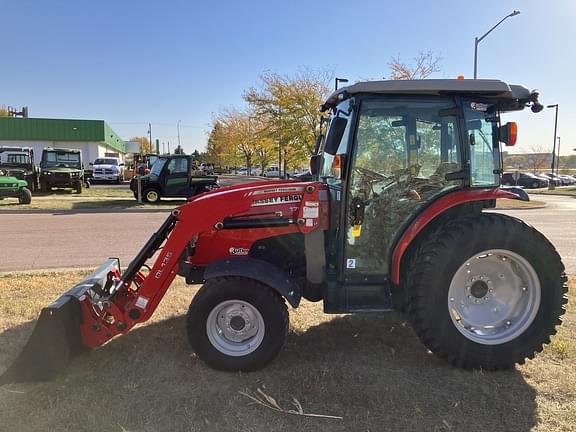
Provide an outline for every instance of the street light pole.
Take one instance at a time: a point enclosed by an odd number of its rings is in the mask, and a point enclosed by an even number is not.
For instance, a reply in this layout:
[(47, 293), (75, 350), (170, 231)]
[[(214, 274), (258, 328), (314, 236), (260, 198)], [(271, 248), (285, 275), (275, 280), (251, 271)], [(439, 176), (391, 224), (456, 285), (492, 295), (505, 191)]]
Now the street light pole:
[(478, 46), (481, 41), (505, 20), (510, 17), (516, 16), (516, 15), (520, 14), (520, 11), (514, 10), (513, 12), (506, 16), (502, 19), (487, 32), (483, 35), (480, 37), (475, 37), (475, 41), (474, 64), (474, 79), (477, 79), (477, 58)]
[(548, 105), (547, 108), (555, 108), (555, 113), (554, 134), (554, 139), (553, 144), (552, 159), (551, 166), (552, 174), (554, 174), (555, 161), (556, 157), (556, 151), (557, 131), (558, 109), (558, 104), (554, 104), (552, 105)]
[(178, 120), (177, 125), (178, 144), (178, 148), (180, 149), (181, 148), (180, 137), (180, 124), (181, 120)]
[(558, 136), (557, 138), (558, 144), (558, 154), (556, 166), (556, 174), (558, 177), (559, 171), (560, 153), (560, 144), (561, 140), (559, 139), (562, 137)]

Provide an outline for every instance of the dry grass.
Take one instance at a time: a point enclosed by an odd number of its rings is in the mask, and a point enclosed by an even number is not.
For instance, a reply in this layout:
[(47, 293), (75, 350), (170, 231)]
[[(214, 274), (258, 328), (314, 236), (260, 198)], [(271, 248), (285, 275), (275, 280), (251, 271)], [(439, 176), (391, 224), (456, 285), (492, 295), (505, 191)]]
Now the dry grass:
[[(207, 367), (191, 353), (185, 337), (184, 314), (196, 289), (179, 281), (170, 290), (151, 322), (93, 352), (81, 356), (72, 363), (66, 374), (49, 383), (17, 384), (0, 387), (0, 429), (7, 431), (271, 431), (319, 430), (332, 431), (388, 431), (411, 430), (442, 431), (553, 431), (576, 430), (576, 314), (571, 307), (554, 342), (532, 361), (512, 371), (492, 373), (462, 371), (451, 367), (427, 353), (403, 318), (397, 314), (324, 316), (320, 304), (305, 303), (300, 309), (291, 311), (291, 330), (285, 347), (277, 360), (262, 371), (247, 374), (217, 372)], [(83, 276), (77, 273), (0, 276), (0, 371), (8, 365), (27, 338), (38, 310)], [(285, 413), (256, 403), (244, 394), (251, 395), (273, 405), (263, 394), (271, 397)], [(344, 417), (339, 419), (293, 415), (302, 408), (302, 412)], [(571, 295), (576, 294), (574, 278)]]
[(17, 199), (10, 199), (0, 200), (0, 210), (23, 210), (32, 209), (36, 210), (40, 209), (47, 210), (69, 210), (102, 208), (113, 209), (148, 208), (148, 209), (161, 208), (172, 208), (185, 203), (185, 199), (163, 199), (159, 204), (149, 204), (143, 203), (139, 204), (134, 198), (132, 193), (127, 186), (123, 188), (100, 187), (84, 188), (82, 194), (77, 194), (71, 190), (67, 189), (56, 189), (48, 193), (35, 192), (31, 203), (27, 205), (23, 205), (19, 204)]
[(513, 199), (497, 199), (496, 208), (501, 210), (524, 209), (530, 209), (546, 207), (547, 204), (543, 201), (536, 200), (524, 201), (517, 200)]

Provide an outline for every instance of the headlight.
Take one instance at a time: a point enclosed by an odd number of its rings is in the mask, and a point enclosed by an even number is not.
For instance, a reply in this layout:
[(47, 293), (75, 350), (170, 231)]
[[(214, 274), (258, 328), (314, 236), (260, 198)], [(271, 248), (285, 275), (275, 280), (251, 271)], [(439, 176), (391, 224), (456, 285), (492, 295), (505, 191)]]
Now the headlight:
[(48, 171), (44, 171), (43, 170), (42, 175), (52, 175), (53, 173)]
[(78, 177), (79, 175), (79, 173), (77, 172), (72, 172), (71, 175), (73, 177)]

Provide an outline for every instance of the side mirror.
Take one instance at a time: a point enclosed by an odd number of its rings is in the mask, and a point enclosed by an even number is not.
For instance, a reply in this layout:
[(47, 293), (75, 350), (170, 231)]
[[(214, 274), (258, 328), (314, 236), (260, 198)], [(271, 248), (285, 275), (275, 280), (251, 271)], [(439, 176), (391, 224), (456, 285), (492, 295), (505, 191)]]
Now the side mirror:
[(348, 120), (342, 117), (336, 117), (332, 119), (330, 129), (327, 136), (324, 151), (329, 154), (335, 155), (339, 146), (348, 122)]
[(322, 158), (322, 156), (318, 155), (312, 155), (310, 159), (310, 171), (313, 176), (315, 176), (319, 175), (321, 166)]
[(120, 163), (119, 166), (122, 167), (126, 165), (124, 163)]
[(89, 166), (93, 166), (93, 163), (91, 162), (90, 161)]
[(518, 128), (516, 122), (509, 122), (499, 128), (499, 133), (500, 135), (499, 140), (507, 146), (514, 146), (517, 141), (517, 136)]

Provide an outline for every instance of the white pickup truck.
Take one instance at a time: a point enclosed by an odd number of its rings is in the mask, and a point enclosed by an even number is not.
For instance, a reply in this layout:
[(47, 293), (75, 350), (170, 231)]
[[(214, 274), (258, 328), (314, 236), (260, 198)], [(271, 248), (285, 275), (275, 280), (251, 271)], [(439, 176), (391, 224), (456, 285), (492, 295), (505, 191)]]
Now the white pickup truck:
[(118, 184), (124, 180), (124, 165), (119, 158), (113, 157), (104, 157), (102, 158), (97, 158), (92, 165), (93, 170), (92, 179), (94, 181), (114, 181)]

